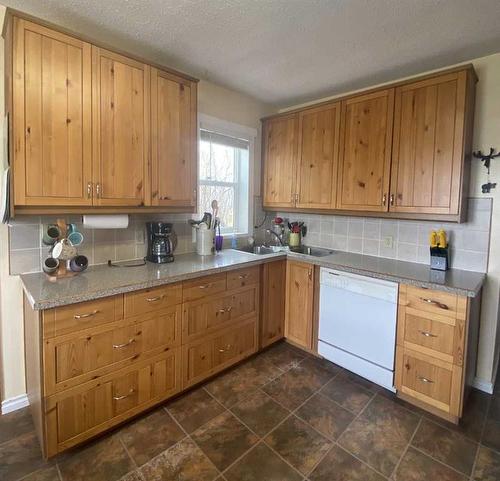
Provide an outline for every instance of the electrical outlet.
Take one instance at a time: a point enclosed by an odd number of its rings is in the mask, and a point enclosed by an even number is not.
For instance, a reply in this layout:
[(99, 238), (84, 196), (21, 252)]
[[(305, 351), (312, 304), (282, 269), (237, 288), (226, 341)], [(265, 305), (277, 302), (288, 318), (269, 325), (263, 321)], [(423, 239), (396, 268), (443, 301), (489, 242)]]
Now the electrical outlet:
[(392, 249), (394, 244), (394, 240), (392, 236), (385, 236), (383, 239), (383, 243), (384, 247), (390, 248)]

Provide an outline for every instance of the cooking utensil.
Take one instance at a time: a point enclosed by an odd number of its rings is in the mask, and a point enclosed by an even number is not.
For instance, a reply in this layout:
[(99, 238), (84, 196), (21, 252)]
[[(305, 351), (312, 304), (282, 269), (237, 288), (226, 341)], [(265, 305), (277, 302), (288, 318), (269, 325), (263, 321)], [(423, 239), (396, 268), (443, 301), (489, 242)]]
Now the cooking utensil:
[[(212, 211), (212, 216), (214, 223), (218, 213), (218, 202), (215, 198), (211, 203)], [(214, 225), (209, 226), (212, 227), (214, 227)]]

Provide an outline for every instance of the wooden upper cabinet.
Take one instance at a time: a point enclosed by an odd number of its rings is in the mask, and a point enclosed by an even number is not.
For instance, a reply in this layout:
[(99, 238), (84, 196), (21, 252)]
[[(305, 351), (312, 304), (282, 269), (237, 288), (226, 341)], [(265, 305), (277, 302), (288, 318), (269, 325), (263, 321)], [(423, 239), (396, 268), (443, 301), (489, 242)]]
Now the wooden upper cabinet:
[(314, 266), (303, 262), (287, 261), (286, 278), (286, 286), (285, 331), (285, 337), (295, 343), (308, 349), (312, 349), (313, 337), (313, 317), (314, 295)]
[(337, 209), (354, 210), (384, 212), (388, 210), (388, 205), (394, 101), (394, 89), (387, 89), (351, 98), (342, 102), (340, 157)]
[(50, 206), (83, 206), (92, 204), (91, 191), (88, 195), (87, 187), (91, 181), (91, 48), (90, 44), (22, 19), (14, 18), (13, 30), (12, 66), (13, 70), (12, 101), (14, 204), (21, 206), (39, 205)]
[(196, 206), (197, 160), (197, 96), (196, 83), (156, 69), (152, 67), (151, 74), (151, 128), (152, 150), (152, 206)]
[(135, 206), (150, 205), (149, 157), (150, 79), (150, 66), (116, 53), (92, 46), (93, 80), (93, 170), (95, 194), (95, 204), (102, 206)]
[(390, 210), (396, 212), (407, 212), (433, 214), (459, 214), (460, 196), (465, 151), (464, 136), (466, 132), (466, 107), (468, 83), (474, 85), (468, 78), (466, 70), (396, 87)]
[(297, 162), (298, 128), (298, 117), (296, 113), (291, 115), (282, 116), (268, 120), (264, 123), (264, 130), (263, 134), (265, 163), (264, 167), (263, 186), (264, 190), (263, 203), (265, 207), (294, 207), (296, 195), (295, 185)]
[(308, 208), (331, 209), (335, 208), (336, 196), (340, 123), (340, 102), (305, 110), (299, 113), (299, 147), (297, 181), (297, 191), (296, 208)]

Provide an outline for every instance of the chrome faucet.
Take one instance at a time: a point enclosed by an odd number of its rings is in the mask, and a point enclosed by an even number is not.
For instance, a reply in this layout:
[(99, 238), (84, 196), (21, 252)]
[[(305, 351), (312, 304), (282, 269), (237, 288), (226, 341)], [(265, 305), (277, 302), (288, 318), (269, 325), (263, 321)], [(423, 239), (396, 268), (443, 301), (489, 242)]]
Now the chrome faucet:
[(280, 235), (275, 232), (274, 231), (270, 229), (266, 229), (266, 233), (271, 234), (276, 237), (276, 238), (279, 242), (280, 245), (283, 246), (285, 245), (283, 241), (283, 233)]

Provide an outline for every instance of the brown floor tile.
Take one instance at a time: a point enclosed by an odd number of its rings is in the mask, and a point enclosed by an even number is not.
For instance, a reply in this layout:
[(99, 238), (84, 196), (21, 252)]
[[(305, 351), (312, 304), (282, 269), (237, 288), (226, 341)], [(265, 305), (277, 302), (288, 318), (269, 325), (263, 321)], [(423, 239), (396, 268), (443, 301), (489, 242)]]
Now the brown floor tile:
[(0, 445), (0, 480), (5, 481), (10, 481), (17, 480), (43, 467), (47, 464), (42, 458), (38, 440), (34, 432), (29, 432), (5, 442)]
[(342, 377), (354, 383), (359, 385), (372, 392), (378, 392), (384, 389), (382, 387), (368, 380), (357, 374), (347, 370), (343, 370), (339, 376)]
[(339, 374), (343, 372), (343, 368), (323, 358), (314, 356), (309, 357), (313, 364), (324, 370), (328, 371), (334, 376)]
[(376, 396), (359, 417), (353, 421), (344, 433), (339, 437), (339, 444), (355, 455), (386, 476), (390, 476), (416, 428), (420, 418), (393, 402), (381, 396)]
[(314, 470), (309, 477), (310, 481), (384, 481), (385, 478), (361, 462), (338, 446), (334, 446), (331, 450)]
[(491, 401), (490, 403), (488, 415), (488, 419), (496, 422), (500, 422), (500, 395), (496, 395), (491, 397)]
[(255, 392), (263, 383), (248, 377), (242, 372), (238, 370), (232, 370), (216, 378), (205, 386), (205, 389), (221, 403), (228, 408), (241, 401)]
[(138, 470), (136, 470), (127, 474), (118, 481), (144, 481), (143, 477), (140, 474)]
[(301, 481), (303, 477), (281, 459), (267, 446), (263, 443), (260, 443), (227, 471), (224, 475), (228, 481)]
[(467, 481), (466, 476), (460, 474), (448, 467), (440, 463), (410, 447), (404, 456), (394, 475), (394, 481)]
[(207, 422), (223, 412), (224, 408), (209, 394), (202, 388), (198, 388), (175, 400), (167, 405), (168, 410), (185, 430), (189, 433), (194, 431)]
[(323, 371), (311, 370), (309, 365), (301, 363), (297, 366), (288, 370), (288, 371), (262, 388), (265, 392), (282, 405), (291, 410), (295, 409), (325, 384), (332, 376)]
[(412, 445), (436, 459), (448, 465), (461, 472), (470, 476), (472, 469), (477, 449), (477, 444), (471, 440), (455, 432), (453, 432), (426, 419), (423, 419), (412, 441)]
[(0, 444), (24, 434), (34, 431), (34, 426), (32, 420), (31, 413), (28, 407), (4, 415), (0, 415)]
[(261, 356), (256, 356), (241, 364), (235, 369), (239, 374), (252, 380), (252, 383), (259, 386), (264, 384), (277, 377), (283, 373), (283, 371)]
[(500, 453), (491, 450), (483, 446), (480, 446), (474, 470), (473, 477), (474, 481), (496, 481), (500, 480)]
[(353, 413), (358, 414), (368, 403), (374, 394), (359, 385), (348, 380), (340, 374), (333, 379), (323, 388), (321, 392), (328, 397)]
[(285, 371), (295, 366), (306, 357), (304, 353), (292, 347), (285, 342), (281, 342), (276, 344), (264, 352), (260, 356), (282, 370)]
[(245, 453), (248, 449), (258, 441), (258, 437), (250, 431), (230, 412), (225, 412), (200, 428), (192, 434), (192, 438), (219, 470), (224, 470), (239, 457)]
[(130, 455), (138, 466), (143, 465), (151, 459), (167, 449), (180, 440), (185, 437), (184, 433), (170, 416), (164, 409), (158, 409), (152, 413), (134, 422), (123, 429), (119, 434), (124, 444)]
[(288, 415), (290, 412), (278, 404), (262, 391), (260, 390), (253, 395), (234, 406), (231, 410), (239, 419), (260, 436), (264, 436)]
[(211, 481), (215, 479), (219, 473), (215, 467), (190, 438), (185, 439), (149, 462), (140, 469), (141, 474), (146, 481)]
[(116, 481), (135, 468), (132, 461), (126, 452), (117, 435), (113, 435), (71, 452), (65, 455), (58, 464), (59, 466), (63, 481), (85, 481), (89, 480), (96, 481)]
[(333, 439), (337, 439), (347, 427), (355, 417), (352, 413), (348, 411), (327, 397), (319, 393), (315, 395), (302, 406), (300, 408), (296, 414), (326, 436)]
[(485, 423), (483, 435), (481, 441), (481, 443), (495, 450), (500, 452), (500, 422), (496, 422), (491, 420), (487, 418)]
[(333, 444), (303, 421), (292, 415), (277, 428), (268, 435), (265, 439), (267, 443), (285, 459), (303, 474), (307, 475), (321, 458)]
[(22, 481), (60, 481), (59, 473), (56, 466), (50, 466), (41, 469), (31, 474), (26, 477), (22, 478)]

